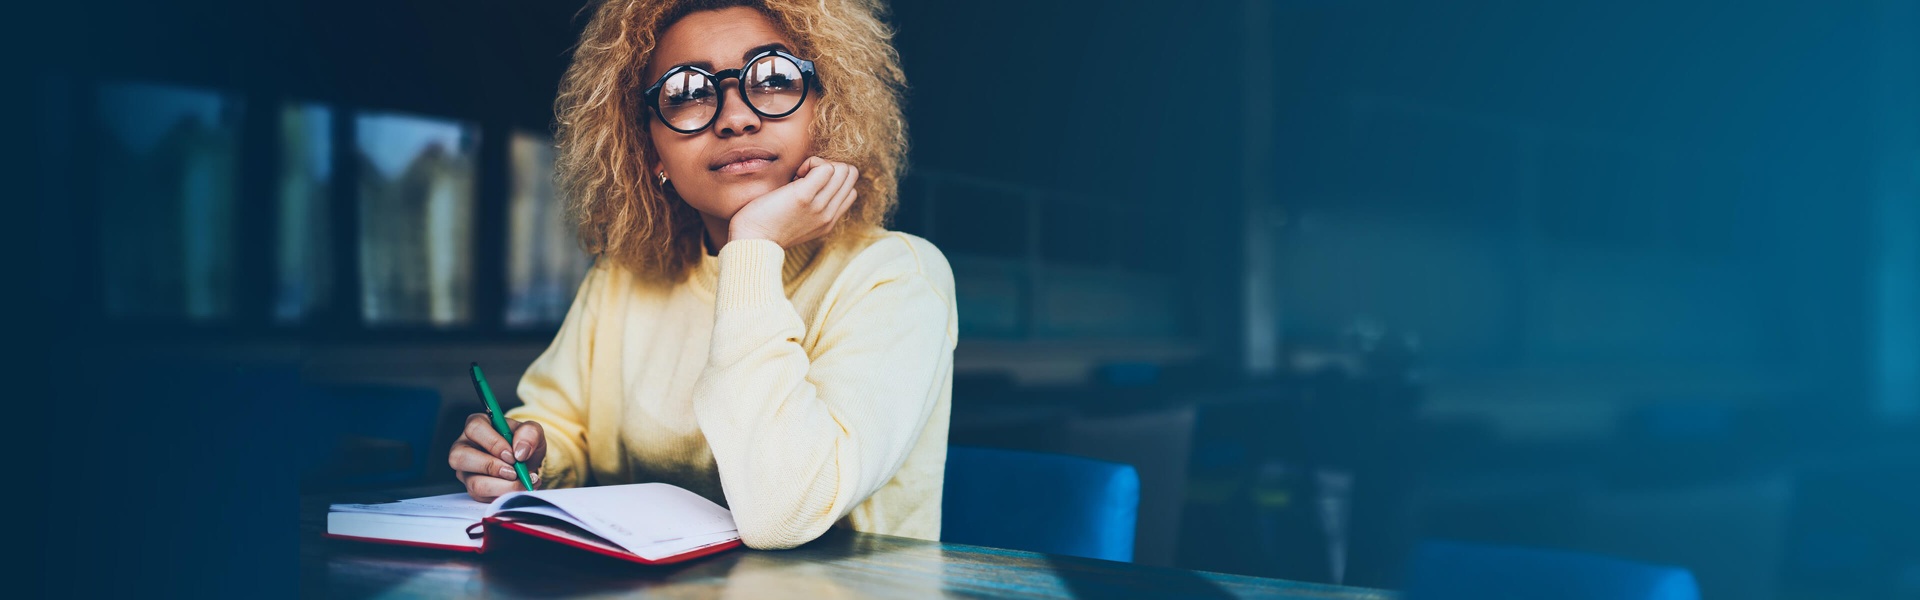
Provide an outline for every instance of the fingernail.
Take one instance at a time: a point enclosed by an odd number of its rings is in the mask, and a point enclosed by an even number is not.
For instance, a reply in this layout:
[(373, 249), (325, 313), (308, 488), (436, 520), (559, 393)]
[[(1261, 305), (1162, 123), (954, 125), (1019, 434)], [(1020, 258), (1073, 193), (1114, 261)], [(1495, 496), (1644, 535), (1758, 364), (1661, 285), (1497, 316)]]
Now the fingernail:
[(501, 456), (505, 461), (510, 463), (517, 462), (513, 455), (511, 451), (503, 451)]
[(537, 487), (539, 485), (541, 478), (539, 472), (535, 472), (530, 475), (531, 482)]
[(510, 479), (514, 478), (515, 474), (513, 470), (509, 468), (501, 467), (498, 472), (501, 478)]
[(530, 449), (524, 445), (520, 445), (515, 448), (515, 455), (518, 461), (525, 461), (530, 455)]

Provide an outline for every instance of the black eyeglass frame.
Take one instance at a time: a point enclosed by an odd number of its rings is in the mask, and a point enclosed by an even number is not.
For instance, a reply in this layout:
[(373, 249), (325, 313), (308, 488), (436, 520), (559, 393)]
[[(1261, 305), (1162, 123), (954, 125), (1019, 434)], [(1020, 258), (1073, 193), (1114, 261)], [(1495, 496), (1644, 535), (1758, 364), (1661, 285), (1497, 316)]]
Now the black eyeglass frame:
[[(705, 123), (698, 127), (684, 130), (676, 127), (662, 114), (658, 103), (664, 84), (669, 78), (686, 71), (692, 71), (709, 78), (716, 90), (721, 89), (721, 83), (728, 79), (736, 79), (739, 94), (749, 109), (763, 118), (776, 119), (790, 115), (803, 105), (810, 95), (810, 91), (819, 86), (813, 62), (800, 58), (782, 50), (774, 49), (757, 54), (747, 60), (741, 68), (710, 72), (692, 65), (683, 65), (672, 68), (643, 92), (649, 110), (670, 130), (684, 134), (695, 134), (710, 128), (724, 110), (725, 94), (722, 90), (716, 99), (714, 112)], [(763, 111), (747, 98), (747, 84), (743, 76), (745, 68), (770, 56), (777, 56), (790, 61), (798, 66), (803, 79), (800, 99), (787, 111), (777, 114), (771, 114)]]

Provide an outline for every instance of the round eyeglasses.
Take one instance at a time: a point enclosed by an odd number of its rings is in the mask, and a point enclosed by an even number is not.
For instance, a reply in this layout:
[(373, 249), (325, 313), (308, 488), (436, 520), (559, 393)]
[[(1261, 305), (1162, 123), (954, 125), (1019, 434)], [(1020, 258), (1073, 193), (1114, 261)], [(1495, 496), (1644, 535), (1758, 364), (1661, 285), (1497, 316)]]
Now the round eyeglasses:
[(793, 113), (806, 99), (809, 89), (817, 85), (813, 63), (779, 50), (770, 50), (754, 56), (741, 68), (712, 73), (695, 66), (683, 65), (672, 68), (644, 92), (647, 104), (668, 129), (685, 134), (698, 133), (716, 121), (725, 100), (719, 83), (729, 78), (738, 79), (740, 96), (754, 112), (764, 118), (780, 118)]

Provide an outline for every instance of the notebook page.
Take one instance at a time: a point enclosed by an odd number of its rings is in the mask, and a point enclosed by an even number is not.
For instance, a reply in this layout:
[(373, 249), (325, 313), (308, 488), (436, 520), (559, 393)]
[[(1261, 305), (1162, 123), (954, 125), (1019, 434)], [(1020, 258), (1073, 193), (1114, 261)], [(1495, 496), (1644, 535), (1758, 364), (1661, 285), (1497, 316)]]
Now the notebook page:
[[(669, 484), (647, 483), (509, 493), (495, 501), (487, 514), (516, 510), (522, 506), (538, 506), (543, 501), (562, 511), (569, 517), (564, 519), (631, 551), (678, 539), (726, 534), (733, 535), (736, 528), (729, 511), (694, 493)], [(552, 514), (545, 510), (536, 510), (541, 514)]]
[(631, 550), (632, 553), (651, 560), (655, 560), (684, 553), (696, 549), (736, 540), (738, 536), (737, 532), (723, 532), (714, 534), (679, 539), (660, 542), (640, 548)]
[(441, 508), (460, 511), (464, 513), (474, 511), (478, 506), (479, 514), (483, 515), (488, 503), (475, 500), (466, 492), (458, 492), (449, 494), (400, 500), (400, 502), (419, 506)]
[(335, 504), (329, 506), (329, 512), (351, 512), (463, 519), (469, 522), (476, 522), (486, 516), (489, 505), (472, 499), (467, 493), (460, 493), (402, 500), (395, 502), (364, 504)]
[(551, 535), (563, 538), (616, 553), (632, 553), (592, 534), (560, 524), (549, 523), (535, 520), (516, 521), (516, 525), (527, 528), (541, 531)]
[[(531, 504), (526, 501), (522, 501), (509, 508), (505, 508), (494, 514), (529, 515), (537, 515), (546, 517), (572, 525), (586, 531), (588, 526), (580, 520), (564, 510), (549, 504)], [(681, 540), (693, 538), (673, 538), (669, 539), (656, 539), (650, 544), (676, 543)], [(729, 537), (737, 537), (737, 531), (731, 528), (714, 534)], [(707, 536), (692, 536), (696, 538)]]
[[(614, 552), (634, 555), (649, 560), (658, 560), (682, 554), (699, 549), (734, 541), (738, 539), (738, 534), (732, 531), (662, 542), (632, 549), (619, 547), (595, 535), (564, 522), (547, 521), (539, 519), (515, 519), (514, 524), (519, 527), (537, 530), (548, 534)], [(522, 514), (518, 509), (506, 512)]]
[(537, 504), (527, 500), (523, 500), (508, 508), (504, 508), (494, 513), (528, 514), (544, 516), (567, 523), (584, 530), (588, 527), (580, 520), (560, 508), (547, 504)]

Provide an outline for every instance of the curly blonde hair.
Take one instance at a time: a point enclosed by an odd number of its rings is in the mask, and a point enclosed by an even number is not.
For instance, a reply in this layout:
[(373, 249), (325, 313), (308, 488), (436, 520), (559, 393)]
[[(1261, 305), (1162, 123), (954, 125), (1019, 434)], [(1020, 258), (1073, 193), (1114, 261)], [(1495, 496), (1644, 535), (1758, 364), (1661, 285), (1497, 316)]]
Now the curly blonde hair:
[(756, 8), (796, 43), (795, 53), (813, 61), (823, 92), (813, 99), (815, 115), (810, 130), (816, 155), (858, 167), (857, 200), (827, 242), (843, 241), (853, 234), (884, 226), (897, 203), (897, 185), (905, 167), (907, 136), (902, 106), (905, 81), (881, 0), (603, 0), (581, 36), (555, 102), (557, 155), (556, 176), (585, 250), (599, 259), (609, 259), (648, 280), (682, 282), (701, 258), (704, 225), (698, 213), (646, 173), (646, 165), (657, 160), (648, 125), (652, 117), (641, 93), (651, 82), (643, 80), (661, 33), (682, 17), (695, 12), (740, 6)]

